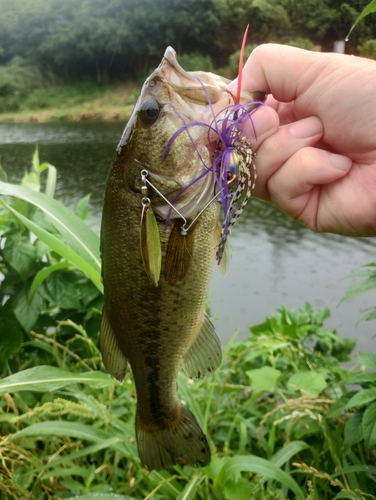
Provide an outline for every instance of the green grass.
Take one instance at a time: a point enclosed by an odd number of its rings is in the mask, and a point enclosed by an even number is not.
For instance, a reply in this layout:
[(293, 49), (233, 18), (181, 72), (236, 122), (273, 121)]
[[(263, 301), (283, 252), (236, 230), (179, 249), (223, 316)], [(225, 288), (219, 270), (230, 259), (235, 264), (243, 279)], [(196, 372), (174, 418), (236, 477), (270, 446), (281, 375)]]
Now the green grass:
[[(0, 500), (52, 500), (73, 498), (100, 500), (250, 500), (286, 500), (295, 498), (308, 500), (375, 499), (376, 477), (376, 353), (359, 354), (351, 369), (345, 367), (356, 344), (324, 326), (331, 313), (325, 307), (315, 312), (309, 304), (297, 311), (283, 308), (260, 324), (251, 326), (247, 340), (236, 342), (235, 336), (225, 348), (222, 365), (212, 376), (194, 382), (181, 375), (178, 380), (179, 396), (195, 415), (206, 433), (212, 452), (211, 464), (199, 469), (178, 465), (168, 470), (148, 472), (141, 466), (136, 447), (134, 428), (136, 393), (131, 374), (120, 384), (104, 372), (98, 345), (98, 332), (103, 301), (101, 292), (98, 237), (83, 221), (88, 215), (88, 197), (81, 201), (73, 212), (53, 199), (56, 170), (49, 164), (39, 164), (37, 151), (33, 155), (32, 171), (25, 174), (20, 187), (8, 184), (1, 169), (0, 193), (3, 197), (0, 207), (0, 230), (3, 242), (0, 248), (0, 317)], [(376, 277), (374, 264), (359, 274), (365, 284), (349, 289), (349, 297), (373, 288)], [(40, 174), (48, 171), (46, 194), (40, 192)]]
[(0, 97), (0, 121), (4, 122), (15, 121), (65, 121), (85, 119), (127, 119), (130, 115), (139, 93), (139, 85), (131, 83), (120, 85), (99, 85), (94, 82), (82, 82), (74, 85), (58, 86), (48, 86), (41, 88), (36, 88), (26, 95), (16, 92)]
[[(75, 325), (76, 334), (67, 347), (58, 342), (58, 332), (48, 338), (41, 334), (31, 334), (29, 342), (37, 352), (49, 352), (51, 365), (31, 367), (0, 380), (0, 420), (2, 424), (0, 443), (2, 466), (1, 498), (51, 499), (79, 497), (105, 498), (164, 499), (270, 499), (305, 498), (333, 500), (339, 492), (350, 495), (336, 498), (373, 498), (376, 476), (375, 455), (360, 443), (346, 446), (346, 424), (355, 412), (338, 411), (338, 402), (349, 394), (343, 383), (350, 373), (339, 365), (346, 358), (354, 344), (323, 328), (329, 310), (323, 309), (315, 312), (307, 305), (299, 311), (282, 310), (262, 324), (252, 328), (248, 339), (242, 342), (232, 342), (226, 347), (222, 366), (213, 376), (194, 382), (181, 375), (179, 379), (179, 394), (201, 423), (210, 440), (213, 457), (209, 465), (201, 470), (178, 465), (167, 471), (148, 472), (140, 465), (134, 436), (135, 390), (131, 374), (121, 386), (103, 372), (96, 340), (89, 338), (79, 325)], [(90, 346), (92, 358), (84, 360), (75, 355), (75, 344), (84, 339)], [(295, 375), (299, 382), (291, 383)]]

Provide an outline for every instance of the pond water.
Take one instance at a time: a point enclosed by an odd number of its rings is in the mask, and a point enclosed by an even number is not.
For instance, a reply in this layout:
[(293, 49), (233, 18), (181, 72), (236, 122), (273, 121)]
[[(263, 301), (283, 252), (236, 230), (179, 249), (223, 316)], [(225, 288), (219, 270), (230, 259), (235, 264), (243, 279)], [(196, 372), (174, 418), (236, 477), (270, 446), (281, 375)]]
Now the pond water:
[[(349, 238), (328, 234), (315, 234), (286, 216), (270, 204), (253, 199), (234, 228), (231, 240), (232, 256), (229, 274), (224, 278), (214, 269), (209, 298), (211, 310), (220, 339), (224, 343), (228, 342), (235, 330), (239, 329), (238, 339), (246, 339), (249, 326), (259, 323), (283, 305), (289, 308), (298, 308), (308, 301), (315, 308), (330, 306), (332, 315), (326, 327), (336, 328), (343, 337), (356, 337), (360, 339), (358, 347), (362, 351), (376, 349), (376, 321), (357, 323), (363, 313), (376, 302), (376, 296), (369, 294), (339, 303), (352, 280), (344, 278), (364, 264), (376, 260), (376, 239)], [(94, 219), (99, 222), (107, 173), (125, 123), (83, 123), (55, 124), (0, 124), (0, 149), (1, 163), (7, 172), (11, 182), (19, 182), (26, 168), (30, 167), (32, 154), (37, 143), (41, 161), (47, 161), (58, 168), (57, 198), (72, 208), (81, 197), (91, 193), (91, 213)]]

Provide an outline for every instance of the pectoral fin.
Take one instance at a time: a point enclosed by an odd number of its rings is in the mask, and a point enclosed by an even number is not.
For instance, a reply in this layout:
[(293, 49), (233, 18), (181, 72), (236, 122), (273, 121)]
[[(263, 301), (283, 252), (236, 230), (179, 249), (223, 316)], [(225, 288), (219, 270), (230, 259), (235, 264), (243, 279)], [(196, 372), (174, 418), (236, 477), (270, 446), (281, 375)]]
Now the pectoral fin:
[(195, 228), (191, 229), (186, 236), (181, 236), (181, 221), (176, 221), (174, 227), (169, 238), (165, 260), (164, 276), (167, 283), (173, 285), (184, 279), (191, 265), (193, 252)]
[(120, 382), (124, 381), (127, 365), (127, 360), (123, 354), (119, 346), (113, 330), (109, 322), (106, 306), (103, 306), (102, 319), (100, 329), (100, 336), (99, 340), (103, 363), (107, 371)]
[(210, 320), (209, 316), (205, 311), (202, 327), (196, 339), (184, 357), (183, 362), (183, 369), (190, 378), (200, 378), (209, 372), (213, 372), (220, 365), (222, 354), (221, 344), (214, 327)]

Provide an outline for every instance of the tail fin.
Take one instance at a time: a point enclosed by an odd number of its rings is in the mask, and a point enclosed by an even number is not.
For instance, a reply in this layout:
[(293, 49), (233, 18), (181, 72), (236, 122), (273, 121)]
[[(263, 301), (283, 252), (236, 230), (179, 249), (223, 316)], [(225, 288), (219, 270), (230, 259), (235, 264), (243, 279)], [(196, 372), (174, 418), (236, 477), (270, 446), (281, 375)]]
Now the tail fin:
[(210, 450), (206, 437), (193, 414), (185, 406), (181, 404), (177, 417), (173, 419), (167, 419), (163, 422), (157, 424), (143, 423), (138, 415), (136, 415), (136, 434), (139, 454), (142, 464), (150, 470), (157, 469), (165, 469), (179, 462), (185, 465), (196, 466), (203, 466), (209, 463), (211, 457)]

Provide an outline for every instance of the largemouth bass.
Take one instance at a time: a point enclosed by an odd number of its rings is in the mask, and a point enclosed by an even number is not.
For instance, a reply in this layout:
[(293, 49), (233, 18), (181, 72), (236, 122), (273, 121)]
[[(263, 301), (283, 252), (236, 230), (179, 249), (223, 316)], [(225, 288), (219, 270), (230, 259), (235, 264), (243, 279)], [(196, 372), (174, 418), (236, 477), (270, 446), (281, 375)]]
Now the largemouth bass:
[[(199, 377), (215, 370), (221, 362), (221, 345), (205, 308), (213, 261), (221, 231), (219, 219), (220, 205), (216, 199), (217, 173), (207, 168), (213, 164), (214, 156), (210, 143), (218, 138), (213, 130), (207, 130), (204, 125), (212, 122), (214, 114), (234, 103), (233, 97), (226, 89), (228, 81), (210, 73), (186, 72), (178, 65), (174, 49), (168, 48), (160, 65), (145, 82), (131, 118), (124, 131), (107, 182), (101, 232), (102, 275), (104, 286), (104, 305), (100, 335), (100, 346), (106, 370), (121, 382), (124, 378), (128, 361), (131, 365), (137, 393), (136, 436), (141, 463), (150, 470), (166, 468), (178, 462), (193, 466), (201, 466), (210, 462), (210, 449), (206, 438), (194, 416), (180, 401), (177, 392), (177, 374), (181, 366), (191, 378)], [(263, 99), (262, 93), (253, 96), (244, 92), (242, 102)]]

